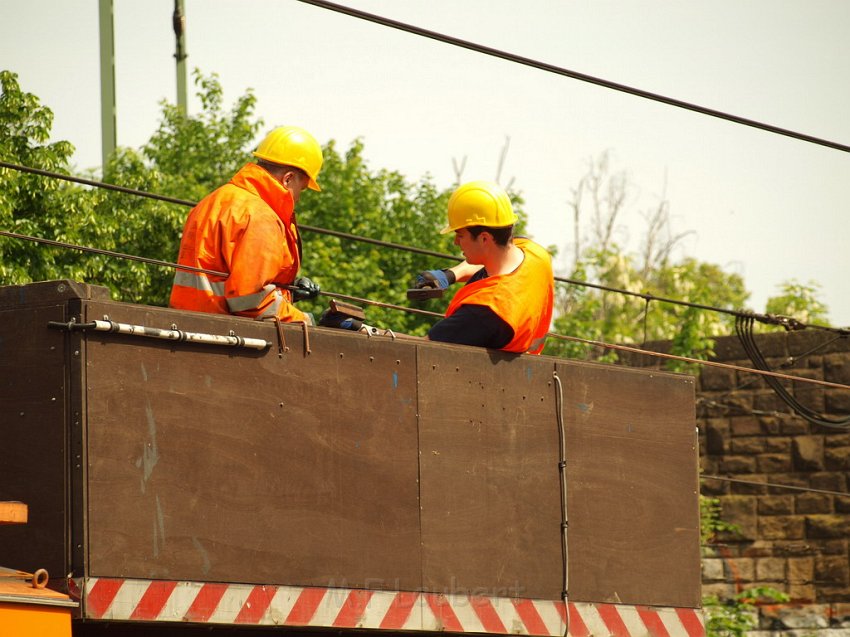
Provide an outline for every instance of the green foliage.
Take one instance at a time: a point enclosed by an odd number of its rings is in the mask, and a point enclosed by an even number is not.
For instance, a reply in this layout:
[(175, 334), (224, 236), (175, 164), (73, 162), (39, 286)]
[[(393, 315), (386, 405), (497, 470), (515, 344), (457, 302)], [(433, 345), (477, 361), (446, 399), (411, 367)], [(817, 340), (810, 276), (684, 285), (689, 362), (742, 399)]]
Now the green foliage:
[[(598, 160), (589, 163), (588, 172), (573, 192), (574, 197), (570, 204), (574, 212), (575, 242), (577, 252), (570, 278), (633, 293), (731, 309), (741, 308), (748, 296), (741, 277), (723, 271), (719, 266), (689, 258), (674, 260), (671, 255), (676, 244), (684, 235), (672, 236), (669, 229), (669, 205), (665, 200), (643, 216), (647, 219), (642, 253), (629, 252), (614, 241), (618, 220), (629, 204), (630, 183), (625, 172), (612, 173), (608, 154), (604, 153)], [(731, 333), (734, 319), (728, 315), (657, 301), (647, 302), (644, 297), (570, 285), (558, 287), (554, 331), (566, 335), (618, 344), (642, 344), (649, 341), (672, 340), (671, 353), (701, 359), (711, 357), (714, 337)], [(606, 361), (618, 359), (614, 351), (549, 338), (545, 353), (555, 355)], [(696, 371), (687, 365), (673, 361), (666, 366), (674, 371)], [(582, 220), (592, 229), (588, 240), (581, 234)]]
[[(729, 599), (720, 599), (717, 595), (703, 596), (702, 603), (706, 624), (706, 637), (742, 637), (748, 631), (755, 629), (758, 623), (757, 604), (787, 602), (790, 598), (784, 593), (771, 587), (760, 586), (743, 590)], [(711, 543), (718, 532), (736, 533), (740, 529), (735, 525), (723, 521), (720, 516), (720, 503), (718, 499), (700, 495), (700, 533), (703, 546)]]
[(706, 624), (706, 637), (742, 637), (747, 632), (756, 628), (758, 624), (757, 606), (760, 604), (786, 602), (790, 599), (786, 594), (771, 587), (760, 586), (744, 590), (728, 600), (722, 600), (715, 596), (705, 596), (702, 601)]
[[(672, 353), (702, 359), (712, 356), (713, 338), (733, 331), (733, 316), (688, 307), (653, 301), (649, 303), (643, 298), (578, 286), (561, 286), (558, 290), (558, 315), (554, 322), (554, 332), (613, 343), (636, 344), (659, 340), (672, 340)], [(647, 273), (640, 272), (634, 255), (626, 254), (614, 244), (606, 251), (588, 250), (568, 278), (590, 281), (608, 287), (665, 298), (734, 309), (742, 306), (748, 296), (743, 281), (738, 275), (725, 273), (717, 266), (688, 258), (672, 263), (664, 263)], [(583, 345), (550, 339), (545, 353), (597, 360), (616, 360), (616, 353), (610, 350), (594, 351)], [(677, 371), (690, 371), (688, 367), (672, 362), (668, 367)]]
[(738, 533), (740, 530), (738, 526), (722, 520), (720, 516), (721, 510), (720, 500), (717, 498), (712, 498), (702, 495), (699, 496), (700, 519), (700, 532), (701, 544), (704, 546), (713, 542), (716, 534), (721, 532), (732, 533)]
[[(321, 193), (308, 193), (299, 201), (298, 214), (301, 222), (309, 225), (449, 254), (453, 253), (450, 237), (438, 234), (445, 221), (445, 207), (449, 192), (439, 190), (427, 177), (413, 184), (397, 172), (385, 170), (370, 171), (363, 157), (363, 142), (357, 139), (343, 155), (332, 140), (324, 149), (324, 163), (320, 179), (323, 189)], [(435, 258), (317, 233), (305, 231), (303, 273), (318, 282), (323, 290), (400, 305), (408, 305), (405, 294), (417, 271), (429, 268), (450, 266), (451, 261), (434, 265)], [(409, 334), (423, 334), (434, 319), (371, 306), (367, 311), (367, 323)], [(447, 301), (443, 299), (430, 301), (419, 307), (442, 313)], [(328, 302), (320, 298), (313, 306), (303, 305), (308, 311), (321, 312)]]
[(768, 298), (765, 312), (790, 317), (807, 324), (812, 323), (826, 325), (828, 308), (818, 297), (820, 285), (813, 281), (809, 281), (806, 285), (793, 279), (780, 284), (780, 295)]
[[(75, 238), (75, 231), (90, 217), (91, 207), (87, 191), (60, 181), (7, 169), (0, 169), (0, 228), (22, 234), (64, 241)], [(68, 142), (47, 143), (53, 119), (52, 111), (41, 104), (37, 97), (21, 90), (16, 73), (1, 71), (0, 79), (0, 160), (67, 174), (67, 164), (75, 148)], [(80, 254), (7, 238), (0, 238), (0, 284), (17, 284), (54, 278), (60, 273), (77, 271), (80, 263)]]

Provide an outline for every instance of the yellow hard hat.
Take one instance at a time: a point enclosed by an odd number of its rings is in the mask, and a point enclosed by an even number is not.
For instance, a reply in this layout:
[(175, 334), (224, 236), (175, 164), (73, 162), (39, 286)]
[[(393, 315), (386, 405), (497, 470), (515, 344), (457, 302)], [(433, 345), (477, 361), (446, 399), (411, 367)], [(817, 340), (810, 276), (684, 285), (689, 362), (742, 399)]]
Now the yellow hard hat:
[(292, 166), (303, 170), (309, 177), (308, 188), (317, 191), (321, 190), (316, 180), (323, 162), (321, 147), (312, 135), (302, 128), (291, 126), (282, 126), (274, 129), (265, 137), (253, 153), (255, 157), (279, 164)]
[(463, 228), (473, 226), (483, 226), (496, 228), (511, 226), (519, 219), (514, 212), (509, 198), (504, 189), (495, 182), (487, 181), (473, 181), (462, 185), (454, 191), (448, 203), (448, 225), (440, 231), (442, 235)]

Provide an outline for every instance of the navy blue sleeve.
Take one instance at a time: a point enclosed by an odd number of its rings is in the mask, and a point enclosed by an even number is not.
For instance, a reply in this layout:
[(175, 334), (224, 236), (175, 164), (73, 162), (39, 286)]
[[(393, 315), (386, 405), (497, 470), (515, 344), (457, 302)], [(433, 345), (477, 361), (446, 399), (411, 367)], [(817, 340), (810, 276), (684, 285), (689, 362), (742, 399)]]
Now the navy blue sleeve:
[(490, 348), (495, 349), (500, 349), (508, 344), (513, 339), (514, 333), (513, 329), (494, 312), (489, 307), (471, 304), (462, 306), (451, 316), (440, 321), (433, 325), (428, 334), (430, 340)]

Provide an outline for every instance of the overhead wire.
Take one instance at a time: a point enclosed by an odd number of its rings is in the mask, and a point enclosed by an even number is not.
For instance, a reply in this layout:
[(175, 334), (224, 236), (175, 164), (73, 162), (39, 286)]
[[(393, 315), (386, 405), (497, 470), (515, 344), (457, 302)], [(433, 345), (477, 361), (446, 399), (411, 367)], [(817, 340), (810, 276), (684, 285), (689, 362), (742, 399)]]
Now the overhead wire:
[[(623, 351), (671, 360), (676, 360), (695, 364), (729, 369), (840, 389), (850, 389), (850, 385), (845, 385), (817, 379), (798, 377), (771, 371), (756, 369), (714, 361), (709, 361), (622, 345), (603, 342), (549, 332), (546, 336), (604, 348)], [(115, 257), (144, 262), (153, 265), (175, 269), (182, 269), (219, 276), (227, 276), (223, 272), (179, 264), (166, 261), (84, 246), (4, 231), (0, 230), (0, 235), (68, 249), (72, 249)], [(442, 318), (442, 314), (414, 308), (386, 303), (344, 294), (322, 291), (321, 295), (405, 312)]]
[(399, 21), (324, 0), (296, 0), (302, 3), (311, 5), (423, 37), (544, 71), (679, 108), (784, 136), (850, 153), (850, 146), (838, 142), (832, 141), (699, 105), (568, 69), (508, 52)]
[(850, 492), (845, 492), (792, 485), (787, 485), (776, 483), (754, 481), (715, 475), (700, 474), (700, 479), (705, 479), (735, 483), (772, 488), (792, 490), (843, 497), (850, 497)]
[[(647, 292), (637, 292), (555, 275), (554, 281), (643, 299), (647, 306), (652, 301), (736, 316), (751, 316), (761, 322), (783, 326), (787, 329), (804, 329), (825, 330), (844, 336), (850, 336), (850, 328), (845, 329), (815, 324), (808, 324), (786, 317), (718, 307), (704, 304), (658, 296)], [(38, 175), (142, 197), (164, 202), (193, 207), (197, 202), (172, 197), (51, 171), (34, 168), (0, 160), (0, 167)], [(306, 231), (413, 253), (459, 262), (464, 260), (460, 257), (453, 255), (380, 240), (344, 232), (299, 223), (299, 229)], [(144, 257), (136, 257), (138, 261)]]

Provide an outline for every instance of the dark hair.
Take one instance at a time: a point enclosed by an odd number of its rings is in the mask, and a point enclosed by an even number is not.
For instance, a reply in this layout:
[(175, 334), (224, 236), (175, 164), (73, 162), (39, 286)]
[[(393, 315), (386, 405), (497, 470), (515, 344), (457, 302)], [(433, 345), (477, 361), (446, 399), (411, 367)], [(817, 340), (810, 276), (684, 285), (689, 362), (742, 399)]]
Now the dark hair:
[(280, 164), (263, 159), (258, 158), (257, 163), (259, 166), (265, 169), (270, 173), (280, 178), (284, 174), (287, 172), (295, 172), (309, 179), (309, 175), (302, 169), (291, 165)]
[(466, 228), (474, 240), (483, 232), (488, 232), (493, 238), (496, 244), (502, 246), (507, 246), (513, 235), (513, 226), (497, 227), (499, 228), (478, 225), (474, 226), (470, 226)]

